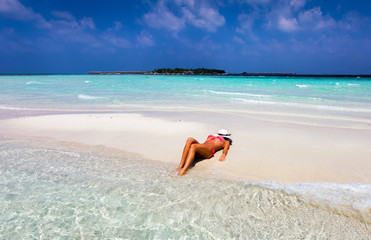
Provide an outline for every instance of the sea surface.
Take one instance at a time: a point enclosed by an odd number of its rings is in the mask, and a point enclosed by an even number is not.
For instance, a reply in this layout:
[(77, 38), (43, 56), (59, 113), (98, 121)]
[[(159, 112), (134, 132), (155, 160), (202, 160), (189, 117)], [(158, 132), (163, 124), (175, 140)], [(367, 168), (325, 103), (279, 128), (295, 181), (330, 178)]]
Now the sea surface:
[[(309, 124), (319, 124), (329, 125), (337, 123), (339, 126), (371, 129), (371, 78), (289, 77), (254, 77), (232, 76), (175, 76), (153, 75), (42, 75), (16, 76), (0, 76), (0, 109), (7, 110), (38, 110), (42, 109), (63, 111), (67, 110), (78, 111), (125, 111), (135, 109), (178, 110), (214, 111), (227, 113), (256, 115), (262, 117), (273, 116), (285, 120), (292, 118), (294, 112), (298, 121)], [(322, 123), (317, 121), (323, 119)]]
[[(59, 143), (0, 136), (0, 239), (189, 239), (371, 239), (371, 185), (362, 183), (343, 184), (326, 183), (279, 184), (272, 182), (256, 182), (226, 179), (213, 172), (201, 175), (193, 174), (181, 178), (175, 177), (173, 164), (158, 162), (128, 153), (114, 154), (107, 150), (98, 151), (85, 147), (69, 147)], [(274, 117), (283, 121), (293, 119), (301, 123), (360, 129), (371, 129), (371, 79), (367, 78), (256, 77), (109, 75), (31, 75), (27, 76), (0, 76), (0, 119), (9, 117), (13, 112), (28, 116), (42, 111), (61, 112), (124, 112), (136, 110), (171, 111), (213, 111), (262, 117)]]

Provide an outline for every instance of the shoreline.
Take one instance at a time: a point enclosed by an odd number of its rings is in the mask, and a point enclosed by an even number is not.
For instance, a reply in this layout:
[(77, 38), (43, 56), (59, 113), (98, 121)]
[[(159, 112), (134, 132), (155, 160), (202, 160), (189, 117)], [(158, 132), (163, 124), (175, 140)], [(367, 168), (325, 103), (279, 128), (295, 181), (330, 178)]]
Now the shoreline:
[[(3, 176), (6, 185), (7, 181), (19, 186), (25, 186), (11, 191), (17, 202), (24, 209), (26, 205), (31, 207), (27, 215), (40, 216), (34, 219), (51, 221), (43, 217), (38, 209), (43, 208), (49, 209), (56, 205), (63, 206), (60, 212), (53, 211), (53, 215), (66, 212), (65, 207), (73, 213), (73, 209), (79, 208), (78, 217), (90, 215), (92, 205), (100, 210), (106, 206), (105, 214), (111, 209), (117, 213), (116, 206), (139, 205), (142, 210), (143, 203), (149, 205), (144, 208), (145, 212), (153, 210), (153, 201), (160, 209), (158, 213), (163, 215), (163, 211), (177, 211), (176, 216), (183, 216), (185, 206), (191, 205), (192, 209), (196, 208), (201, 218), (210, 211), (214, 211), (214, 206), (223, 201), (219, 206), (226, 206), (226, 212), (237, 211), (242, 213), (237, 215), (233, 212), (229, 216), (234, 219), (245, 219), (252, 213), (261, 213), (259, 220), (256, 224), (271, 224), (271, 218), (283, 220), (286, 226), (291, 224), (309, 222), (323, 228), (323, 219), (331, 219), (331, 222), (326, 221), (326, 231), (336, 230), (342, 224), (353, 229), (361, 236), (367, 236), (370, 222), (370, 184), (303, 183), (299, 184), (280, 184), (272, 182), (258, 182), (226, 178), (208, 169), (204, 171), (198, 168), (189, 175), (184, 177), (176, 177), (172, 170), (173, 163), (158, 162), (144, 158), (140, 155), (134, 154), (103, 146), (96, 146), (64, 142), (56, 142), (52, 139), (23, 139), (1, 136), (0, 140), (6, 145), (2, 147), (2, 156), (7, 165), (11, 165), (10, 174)], [(50, 201), (51, 206), (42, 200), (41, 205), (29, 205), (30, 194), (33, 202), (41, 196)], [(16, 157), (6, 157), (10, 149), (15, 149)], [(113, 218), (109, 226), (114, 226), (118, 218)], [(7, 204), (15, 209), (10, 199)], [(42, 179), (34, 178), (35, 175), (42, 176)], [(121, 213), (127, 213), (129, 209), (124, 209)], [(196, 200), (186, 201), (196, 196)], [(77, 198), (79, 206), (74, 205)], [(25, 194), (15, 194), (17, 191)], [(227, 218), (226, 223), (231, 224)], [(255, 223), (252, 218), (251, 224)]]
[(26, 116), (0, 120), (0, 134), (24, 137), (48, 138), (57, 141), (86, 144), (92, 146), (102, 146), (139, 154), (146, 158), (174, 164), (174, 169), (180, 158), (187, 137), (193, 137), (202, 142), (207, 135), (215, 132), (220, 128), (226, 128), (232, 133), (233, 143), (225, 162), (219, 162), (220, 151), (211, 159), (198, 162), (194, 168), (186, 173), (190, 175), (194, 172), (209, 170), (234, 178), (255, 181), (264, 181), (280, 183), (324, 182), (345, 183), (371, 183), (371, 165), (368, 161), (371, 155), (371, 150), (367, 150), (370, 143), (370, 130), (342, 129), (325, 127), (307, 126), (278, 122), (268, 122), (240, 116), (232, 118), (226, 114), (222, 114), (206, 112), (189, 112), (185, 113), (156, 111), (150, 112), (137, 111), (136, 113), (73, 113), (52, 115)]
[[(60, 141), (50, 138), (32, 137), (28, 138), (15, 135), (10, 135), (6, 136), (0, 136), (0, 140), (11, 143), (11, 145), (13, 140), (19, 146), (41, 150), (45, 149), (49, 152), (58, 152), (67, 156), (74, 156), (79, 158), (82, 156), (91, 156), (97, 159), (102, 159), (103, 164), (105, 159), (109, 159), (108, 167), (112, 167), (111, 163), (116, 162), (118, 168), (125, 168), (127, 160), (134, 161), (142, 167), (147, 168), (151, 166), (155, 168), (154, 173), (162, 170), (162, 176), (175, 183), (179, 182), (184, 183), (190, 180), (199, 181), (215, 181), (223, 184), (228, 183), (233, 184), (230, 186), (246, 186), (253, 188), (260, 188), (266, 191), (283, 192), (289, 196), (298, 197), (307, 201), (318, 210), (322, 210), (350, 218), (365, 224), (371, 224), (371, 216), (369, 212), (371, 202), (370, 196), (371, 184), (357, 183), (306, 182), (304, 183), (278, 183), (270, 181), (256, 181), (233, 177), (206, 166), (191, 168), (193, 173), (182, 177), (176, 176), (175, 166), (173, 163), (145, 158), (140, 154), (117, 149), (102, 145), (91, 145), (74, 142)], [(75, 162), (74, 164), (78, 166), (84, 162)], [(45, 159), (45, 161), (55, 161), (51, 159)]]

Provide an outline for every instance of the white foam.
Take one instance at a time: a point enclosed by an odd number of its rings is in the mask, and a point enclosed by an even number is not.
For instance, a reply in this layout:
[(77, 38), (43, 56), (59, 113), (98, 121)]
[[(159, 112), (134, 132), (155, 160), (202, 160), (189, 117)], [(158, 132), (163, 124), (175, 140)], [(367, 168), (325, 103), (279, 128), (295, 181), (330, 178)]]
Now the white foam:
[(35, 81), (34, 81), (30, 81), (25, 84), (27, 85), (34, 84), (38, 84), (38, 85), (43, 83)]
[(91, 81), (84, 81), (85, 83), (89, 83)]
[(225, 92), (209, 90), (208, 92), (215, 94), (224, 95), (239, 95), (244, 96), (259, 97), (263, 97), (268, 98), (273, 96), (266, 95), (254, 94), (247, 93), (231, 92)]
[(294, 103), (283, 102), (269, 101), (255, 100), (239, 98), (233, 98), (232, 100), (248, 103), (264, 104), (267, 105), (278, 105), (295, 106), (300, 106), (300, 104)]
[(371, 184), (355, 183), (344, 184), (336, 183), (310, 183), (288, 184), (266, 183), (262, 182), (257, 184), (259, 185), (278, 190), (283, 190), (290, 194), (296, 194), (301, 196), (311, 201), (321, 202), (322, 204), (325, 203), (330, 207), (338, 209), (342, 211), (350, 211), (350, 213), (354, 210), (358, 211), (363, 214), (365, 218), (371, 217), (366, 215), (371, 208)]
[(353, 84), (349, 83), (346, 85), (351, 86), (359, 86), (359, 84)]
[(0, 109), (7, 110), (24, 110), (24, 109), (16, 107), (8, 106), (0, 105)]
[(258, 104), (269, 105), (275, 105), (290, 106), (294, 106), (306, 108), (321, 110), (330, 111), (351, 112), (356, 112), (371, 113), (371, 109), (367, 108), (353, 108), (340, 106), (322, 105), (300, 104), (298, 103), (286, 102), (270, 101), (254, 100), (239, 98), (233, 98), (232, 100), (238, 101), (241, 102)]
[(79, 99), (88, 100), (93, 100), (102, 98), (102, 97), (87, 95), (83, 94), (79, 94), (78, 97)]
[(363, 108), (352, 108), (339, 106), (335, 106), (317, 105), (313, 105), (313, 109), (314, 108), (322, 110), (338, 111), (349, 112), (356, 112), (371, 113), (371, 109)]
[(303, 85), (297, 84), (296, 86), (300, 88), (305, 88), (309, 86), (310, 85)]

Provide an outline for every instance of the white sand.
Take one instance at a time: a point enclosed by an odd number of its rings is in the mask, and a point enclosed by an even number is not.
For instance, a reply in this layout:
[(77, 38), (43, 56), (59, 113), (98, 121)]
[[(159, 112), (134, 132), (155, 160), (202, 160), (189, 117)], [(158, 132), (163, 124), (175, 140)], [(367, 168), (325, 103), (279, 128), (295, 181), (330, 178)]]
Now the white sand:
[(230, 176), (258, 181), (273, 181), (282, 183), (307, 182), (335, 182), (344, 183), (356, 182), (371, 183), (371, 129), (359, 129), (322, 127), (283, 122), (273, 122), (249, 118), (245, 116), (228, 116), (228, 114), (220, 114), (204, 112), (168, 113), (155, 112), (142, 114), (75, 114), (34, 116), (0, 120), (0, 132), (3, 136), (10, 135), (29, 137), (49, 138), (54, 140), (104, 146), (141, 154), (148, 158), (174, 163), (174, 169), (179, 162), (184, 144), (189, 135), (203, 142), (208, 134), (212, 134), (220, 128), (225, 128), (232, 132), (233, 144), (225, 162), (218, 162), (221, 151), (216, 154), (214, 158), (197, 163), (195, 167), (187, 172), (214, 170)]

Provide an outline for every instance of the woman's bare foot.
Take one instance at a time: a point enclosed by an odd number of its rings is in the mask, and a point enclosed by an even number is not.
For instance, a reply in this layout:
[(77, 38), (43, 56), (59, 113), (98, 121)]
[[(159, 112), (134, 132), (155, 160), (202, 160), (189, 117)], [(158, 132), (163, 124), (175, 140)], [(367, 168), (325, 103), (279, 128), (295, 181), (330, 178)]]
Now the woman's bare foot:
[(172, 168), (170, 171), (170, 173), (174, 173), (178, 172), (178, 169)]

